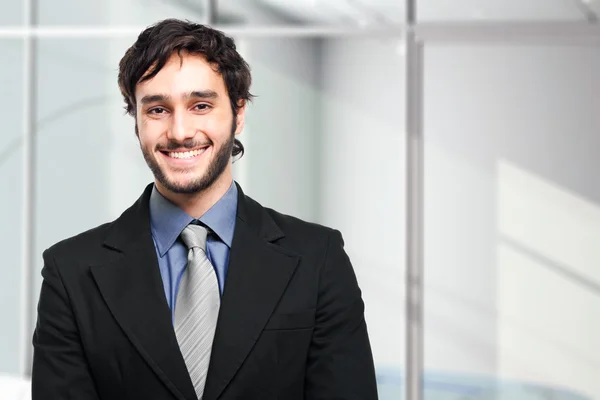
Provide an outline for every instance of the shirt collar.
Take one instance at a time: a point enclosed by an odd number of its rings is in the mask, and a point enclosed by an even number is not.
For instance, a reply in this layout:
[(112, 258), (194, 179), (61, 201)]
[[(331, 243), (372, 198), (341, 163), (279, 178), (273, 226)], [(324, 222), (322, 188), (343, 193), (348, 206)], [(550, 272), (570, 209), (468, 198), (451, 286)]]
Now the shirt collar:
[[(154, 184), (150, 198), (150, 218), (152, 234), (156, 244), (160, 257), (163, 257), (166, 252), (170, 249), (186, 226), (195, 220), (194, 218), (160, 194)], [(199, 220), (217, 235), (221, 241), (231, 248), (235, 226), (235, 222), (237, 211), (237, 187), (233, 181), (228, 190)]]

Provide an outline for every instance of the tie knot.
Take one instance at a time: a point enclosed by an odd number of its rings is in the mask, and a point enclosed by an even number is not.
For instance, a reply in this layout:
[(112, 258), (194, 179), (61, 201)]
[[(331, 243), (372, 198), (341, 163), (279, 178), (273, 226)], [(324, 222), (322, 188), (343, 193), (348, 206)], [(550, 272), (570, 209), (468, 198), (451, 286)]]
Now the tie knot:
[(182, 231), (181, 236), (182, 240), (189, 249), (196, 248), (200, 248), (204, 251), (206, 251), (206, 247), (207, 229), (200, 225), (190, 224)]

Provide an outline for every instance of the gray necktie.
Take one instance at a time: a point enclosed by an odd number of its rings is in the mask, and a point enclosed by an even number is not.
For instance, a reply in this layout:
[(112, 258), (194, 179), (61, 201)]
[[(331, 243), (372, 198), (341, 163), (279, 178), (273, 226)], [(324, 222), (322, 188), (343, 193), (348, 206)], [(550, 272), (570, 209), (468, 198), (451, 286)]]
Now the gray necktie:
[(208, 370), (210, 357), (220, 304), (220, 293), (216, 273), (206, 254), (206, 241), (207, 229), (198, 225), (188, 225), (181, 234), (182, 239), (189, 249), (188, 258), (188, 264), (181, 280), (176, 302), (174, 327), (178, 343), (199, 400), (202, 398)]

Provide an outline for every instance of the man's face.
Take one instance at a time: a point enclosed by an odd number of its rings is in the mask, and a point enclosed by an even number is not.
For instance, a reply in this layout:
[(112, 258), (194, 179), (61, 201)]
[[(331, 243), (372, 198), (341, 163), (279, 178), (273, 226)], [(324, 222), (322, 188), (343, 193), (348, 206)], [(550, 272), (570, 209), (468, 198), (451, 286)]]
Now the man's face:
[(228, 93), (222, 76), (201, 56), (183, 53), (181, 58), (175, 53), (163, 68), (151, 79), (136, 85), (136, 123), (140, 144), (145, 160), (152, 171), (159, 187), (175, 193), (197, 193), (210, 187), (220, 178), (231, 179), (231, 154), (235, 135), (239, 134), (243, 127), (245, 107), (241, 108), (234, 118)]

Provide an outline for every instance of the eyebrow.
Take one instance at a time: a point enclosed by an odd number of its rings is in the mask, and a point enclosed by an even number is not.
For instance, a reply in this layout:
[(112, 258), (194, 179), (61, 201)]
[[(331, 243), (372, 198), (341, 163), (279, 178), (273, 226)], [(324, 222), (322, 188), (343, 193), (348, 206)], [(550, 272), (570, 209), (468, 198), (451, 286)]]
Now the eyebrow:
[(218, 98), (218, 94), (215, 91), (211, 90), (205, 90), (201, 91), (193, 91), (183, 96), (184, 98), (188, 99), (193, 98), (210, 99), (214, 99)]
[[(184, 99), (217, 99), (218, 95), (215, 91), (211, 90), (197, 90), (186, 93), (181, 97)], [(158, 102), (166, 102), (171, 100), (172, 98), (170, 95), (162, 94), (145, 95), (141, 100), (141, 104), (145, 105)]]

